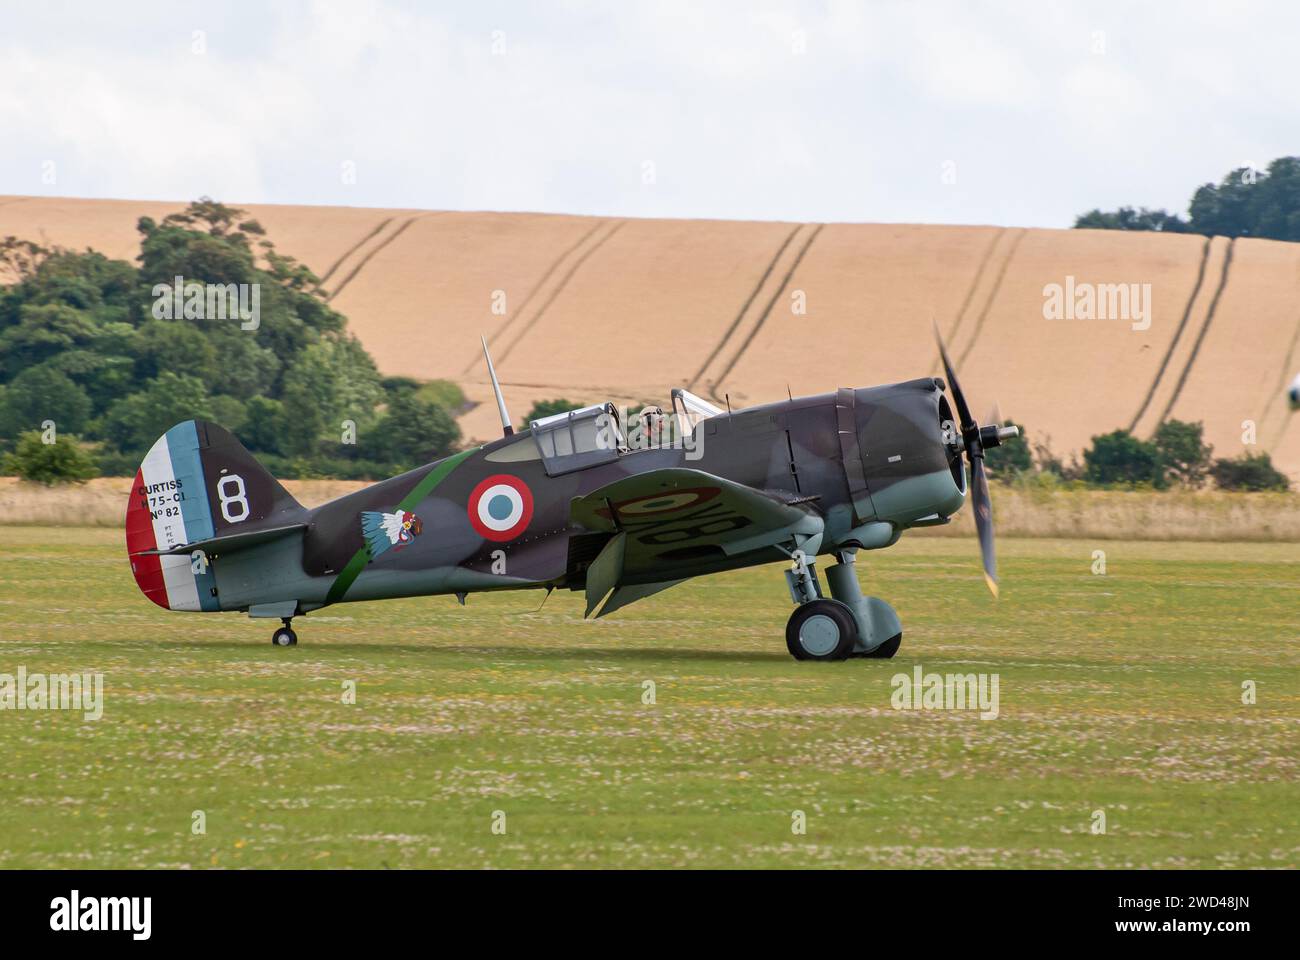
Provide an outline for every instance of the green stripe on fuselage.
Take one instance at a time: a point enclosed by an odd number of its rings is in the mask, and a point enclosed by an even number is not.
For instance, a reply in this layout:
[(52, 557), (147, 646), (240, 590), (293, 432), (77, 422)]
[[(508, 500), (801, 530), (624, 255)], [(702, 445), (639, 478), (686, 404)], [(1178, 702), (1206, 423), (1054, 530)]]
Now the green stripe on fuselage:
[[(398, 511), (412, 511), (453, 469), (479, 449), (475, 448), (451, 456), (431, 469), (397, 505)], [(326, 604), (340, 602), (370, 560), (367, 548), (363, 546), (353, 556), (338, 575), (331, 586), (326, 598)]]

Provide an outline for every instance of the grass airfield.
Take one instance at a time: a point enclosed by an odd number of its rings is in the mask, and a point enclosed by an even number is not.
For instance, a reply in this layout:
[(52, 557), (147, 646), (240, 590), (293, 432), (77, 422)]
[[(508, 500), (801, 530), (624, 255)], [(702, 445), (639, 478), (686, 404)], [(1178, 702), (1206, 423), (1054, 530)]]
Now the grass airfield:
[[(583, 622), (580, 595), (524, 593), (410, 600), (338, 606), (295, 621), (298, 648), (272, 648), (268, 621), (162, 612), (136, 593), (118, 530), (0, 526), (0, 673), (102, 671), (104, 717), (87, 723), (80, 712), (0, 711), (0, 867), (1297, 867), (1300, 857), (1300, 552), (1295, 545), (1004, 540), (999, 544), (1002, 600), (986, 596), (973, 541), (917, 537), (859, 560), (864, 589), (891, 601), (905, 624), (897, 659), (798, 664), (786, 654), (782, 632), (790, 607), (780, 565), (690, 582), (596, 623)], [(999, 717), (982, 721), (976, 711), (902, 711), (891, 708), (891, 678), (920, 664), (926, 672), (999, 674)], [(1106, 575), (1093, 574), (1093, 550), (1106, 550)], [(1257, 683), (1257, 704), (1241, 703), (1245, 680)], [(806, 816), (806, 834), (791, 831), (795, 810)], [(1106, 833), (1092, 832), (1096, 810), (1105, 811)], [(644, 681), (654, 681), (655, 703), (643, 703)], [(344, 682), (355, 682), (356, 703), (344, 703)], [(203, 811), (206, 833), (192, 832), (195, 811)]]

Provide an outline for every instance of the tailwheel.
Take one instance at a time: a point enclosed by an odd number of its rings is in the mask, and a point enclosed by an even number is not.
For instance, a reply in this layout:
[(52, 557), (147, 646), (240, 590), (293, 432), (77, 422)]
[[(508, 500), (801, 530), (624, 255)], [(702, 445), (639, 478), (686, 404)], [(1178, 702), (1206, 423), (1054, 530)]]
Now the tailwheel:
[(787, 623), (786, 636), (788, 650), (796, 660), (841, 660), (846, 658), (857, 642), (858, 630), (851, 610), (843, 602), (827, 599), (817, 599), (804, 603), (795, 609)]
[(886, 659), (893, 658), (900, 648), (902, 636), (901, 631), (873, 650), (863, 655), (868, 658), (877, 658)]
[(285, 619), (283, 626), (275, 630), (272, 637), (272, 643), (277, 646), (284, 647), (293, 646), (297, 644), (297, 637), (295, 632), (290, 628), (290, 619)]

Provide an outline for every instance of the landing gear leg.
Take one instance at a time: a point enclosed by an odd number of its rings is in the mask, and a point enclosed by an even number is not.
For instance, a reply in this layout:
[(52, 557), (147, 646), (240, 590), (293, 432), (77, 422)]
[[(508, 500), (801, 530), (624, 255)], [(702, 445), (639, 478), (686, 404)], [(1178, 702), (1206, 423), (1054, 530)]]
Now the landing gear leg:
[(786, 574), (793, 601), (797, 604), (803, 604), (822, 597), (821, 588), (813, 565), (802, 550), (796, 549), (790, 555), (794, 565)]
[(283, 626), (275, 630), (272, 637), (272, 643), (277, 646), (285, 647), (289, 646), (293, 646), (297, 644), (297, 637), (295, 632), (291, 628), (291, 616), (282, 618)]
[(855, 568), (856, 550), (842, 550), (837, 553), (837, 563), (827, 569), (827, 579), (833, 597), (852, 611), (857, 626), (858, 638), (850, 655), (877, 658), (892, 658), (901, 646), (902, 628), (896, 613), (890, 605), (879, 598), (864, 596), (858, 581)]
[(852, 611), (844, 604), (836, 600), (823, 598), (815, 570), (803, 550), (796, 550), (791, 555), (794, 568), (786, 573), (792, 599), (797, 605), (788, 622), (786, 630), (787, 649), (796, 660), (841, 660), (847, 657), (857, 642), (858, 630)]

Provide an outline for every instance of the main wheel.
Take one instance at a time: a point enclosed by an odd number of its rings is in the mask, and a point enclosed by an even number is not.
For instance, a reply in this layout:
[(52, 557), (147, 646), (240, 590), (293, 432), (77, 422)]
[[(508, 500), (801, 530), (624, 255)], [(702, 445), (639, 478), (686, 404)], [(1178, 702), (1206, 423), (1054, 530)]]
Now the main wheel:
[(886, 659), (894, 657), (901, 645), (902, 634), (900, 632), (889, 639), (875, 649), (865, 654), (864, 657)]
[(841, 660), (847, 657), (857, 641), (858, 635), (856, 622), (849, 608), (838, 600), (818, 599), (800, 605), (790, 617), (786, 630), (787, 648), (796, 660)]
[(273, 633), (272, 642), (274, 645), (284, 647), (296, 645), (297, 641), (296, 633), (288, 626), (279, 628)]

